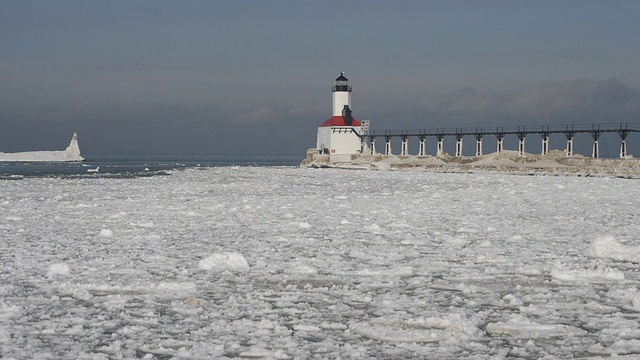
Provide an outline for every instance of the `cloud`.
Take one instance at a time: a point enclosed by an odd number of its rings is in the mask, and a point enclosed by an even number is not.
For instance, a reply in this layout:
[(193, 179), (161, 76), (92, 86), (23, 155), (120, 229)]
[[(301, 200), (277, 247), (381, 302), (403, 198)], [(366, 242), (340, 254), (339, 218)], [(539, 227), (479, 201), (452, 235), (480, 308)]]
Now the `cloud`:
[(640, 91), (622, 84), (616, 79), (611, 79), (600, 81), (583, 79), (573, 81), (558, 83), (545, 82), (528, 88), (507, 98), (505, 110), (513, 114), (522, 112), (534, 115), (563, 115), (576, 114), (580, 115), (599, 114), (609, 114), (628, 117), (638, 113), (640, 109)]
[(270, 103), (268, 105), (245, 109), (234, 109), (233, 113), (229, 119), (230, 121), (235, 122), (244, 123), (248, 125), (252, 123), (277, 123), (293, 116), (303, 116), (307, 115), (312, 111), (309, 109), (299, 108), (295, 107), (283, 106), (277, 103)]
[(576, 123), (574, 122), (589, 123), (627, 122), (637, 121), (640, 110), (640, 90), (623, 84), (618, 80), (613, 78), (606, 80), (596, 80), (584, 79), (562, 82), (545, 82), (533, 85), (517, 92), (503, 95), (478, 92), (474, 87), (468, 87), (446, 94), (435, 95), (420, 102), (424, 112), (441, 117), (455, 119), (466, 124), (484, 125), (488, 120), (492, 125), (499, 121), (509, 125), (528, 124), (532, 122), (540, 124)]
[(225, 105), (193, 106), (180, 103), (166, 104), (112, 103), (79, 108), (46, 106), (39, 105), (18, 107), (0, 113), (8, 128), (0, 134), (0, 152), (57, 149), (64, 146), (73, 132), (78, 132), (82, 151), (86, 154), (292, 154), (301, 153), (314, 144), (316, 126), (325, 119), (316, 111), (303, 108), (282, 106), (276, 103), (263, 106), (241, 108)]
[[(87, 154), (299, 154), (315, 144), (317, 126), (330, 116), (325, 110), (276, 102), (241, 107), (223, 103), (202, 105), (194, 105), (179, 103), (104, 102), (71, 107), (43, 105), (19, 106), (3, 106), (0, 115), (6, 128), (0, 135), (0, 152), (57, 149), (64, 146), (74, 131), (79, 133), (82, 151)], [(523, 125), (640, 122), (640, 90), (626, 85), (616, 79), (598, 80), (581, 79), (572, 81), (539, 83), (509, 94), (499, 94), (467, 87), (449, 93), (427, 96), (415, 101), (398, 95), (393, 108), (373, 103), (366, 107), (355, 107), (357, 119), (371, 119), (374, 130), (407, 129), (421, 129)]]

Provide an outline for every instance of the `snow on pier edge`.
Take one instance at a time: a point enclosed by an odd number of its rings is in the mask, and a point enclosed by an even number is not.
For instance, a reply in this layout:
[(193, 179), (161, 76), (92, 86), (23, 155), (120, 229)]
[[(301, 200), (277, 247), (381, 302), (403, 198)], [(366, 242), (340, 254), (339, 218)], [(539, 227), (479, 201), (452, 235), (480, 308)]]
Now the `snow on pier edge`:
[(484, 172), (494, 172), (510, 174), (545, 175), (561, 175), (611, 177), (640, 178), (640, 159), (635, 159), (632, 155), (622, 159), (600, 158), (591, 158), (580, 155), (566, 156), (563, 150), (554, 150), (545, 155), (526, 154), (521, 155), (516, 151), (504, 151), (499, 154), (495, 153), (479, 156), (471, 156), (455, 157), (448, 155), (420, 157), (416, 156), (384, 155), (351, 155), (349, 159), (330, 159), (330, 155), (317, 155), (310, 151), (302, 162), (300, 167), (313, 167), (318, 168), (325, 167), (378, 170), (405, 170), (409, 169), (436, 172), (457, 172), (461, 173)]

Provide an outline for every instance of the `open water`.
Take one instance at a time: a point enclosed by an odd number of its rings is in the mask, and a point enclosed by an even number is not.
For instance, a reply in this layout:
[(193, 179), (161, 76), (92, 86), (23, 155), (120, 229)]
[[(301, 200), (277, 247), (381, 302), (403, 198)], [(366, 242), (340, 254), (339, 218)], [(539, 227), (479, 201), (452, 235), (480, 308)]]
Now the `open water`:
[(0, 162), (0, 179), (17, 179), (39, 177), (72, 178), (95, 177), (122, 178), (139, 177), (161, 175), (168, 175), (174, 170), (189, 168), (205, 168), (227, 166), (274, 166), (295, 167), (299, 165), (304, 156), (298, 155), (212, 155), (200, 156), (196, 155), (162, 156), (145, 156), (99, 155), (88, 157), (87, 161), (79, 162)]

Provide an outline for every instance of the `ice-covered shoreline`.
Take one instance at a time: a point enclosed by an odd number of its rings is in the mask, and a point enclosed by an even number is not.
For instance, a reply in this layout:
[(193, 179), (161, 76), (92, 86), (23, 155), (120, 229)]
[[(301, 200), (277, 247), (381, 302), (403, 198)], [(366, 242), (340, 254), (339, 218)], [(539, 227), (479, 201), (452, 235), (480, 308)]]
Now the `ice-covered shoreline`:
[(420, 157), (416, 156), (380, 155), (353, 155), (348, 159), (332, 161), (328, 155), (322, 155), (308, 154), (306, 159), (302, 160), (301, 167), (324, 167), (358, 169), (387, 170), (418, 170), (434, 172), (472, 173), (477, 172), (492, 172), (510, 174), (541, 175), (561, 175), (595, 177), (607, 177), (640, 178), (640, 159), (636, 159), (631, 156), (621, 159), (599, 158), (595, 159), (577, 155), (567, 157), (564, 151), (554, 150), (545, 155), (526, 154), (522, 155), (515, 151), (504, 151), (500, 154), (494, 153), (481, 156), (474, 156), (454, 157), (449, 155)]

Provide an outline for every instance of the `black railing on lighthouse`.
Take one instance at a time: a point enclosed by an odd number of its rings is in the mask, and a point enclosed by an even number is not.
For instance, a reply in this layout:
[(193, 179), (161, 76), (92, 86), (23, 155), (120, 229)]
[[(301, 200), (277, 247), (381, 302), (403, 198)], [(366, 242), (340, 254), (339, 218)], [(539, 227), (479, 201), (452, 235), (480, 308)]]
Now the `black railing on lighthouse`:
[(418, 156), (426, 156), (426, 149), (425, 142), (428, 137), (435, 137), (437, 141), (436, 155), (443, 155), (443, 143), (445, 138), (453, 136), (456, 140), (456, 151), (455, 156), (462, 156), (462, 143), (465, 136), (473, 136), (476, 140), (476, 156), (482, 156), (482, 141), (487, 136), (495, 136), (497, 143), (496, 150), (499, 154), (504, 150), (503, 145), (504, 137), (508, 135), (516, 135), (519, 141), (518, 152), (523, 156), (525, 152), (525, 140), (528, 135), (537, 134), (542, 138), (542, 155), (547, 154), (549, 150), (549, 139), (552, 134), (562, 134), (567, 138), (566, 154), (571, 157), (574, 153), (573, 146), (574, 136), (579, 133), (589, 133), (593, 139), (593, 146), (592, 157), (599, 158), (599, 138), (604, 133), (617, 133), (621, 139), (620, 158), (626, 157), (626, 139), (630, 133), (640, 132), (640, 124), (634, 123), (605, 123), (600, 124), (543, 125), (533, 126), (509, 126), (465, 128), (410, 129), (390, 130), (369, 130), (365, 133), (359, 135), (364, 145), (368, 139), (370, 145), (369, 149), (371, 153), (375, 152), (375, 138), (385, 138), (385, 155), (391, 155), (391, 139), (400, 138), (402, 144), (400, 155), (408, 155), (408, 142), (410, 137), (416, 137), (420, 142)]
[(340, 91), (341, 92), (350, 92), (352, 91), (352, 87), (349, 85), (339, 84), (341, 85), (332, 85), (332, 92)]

